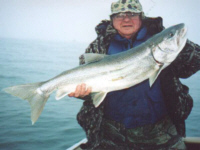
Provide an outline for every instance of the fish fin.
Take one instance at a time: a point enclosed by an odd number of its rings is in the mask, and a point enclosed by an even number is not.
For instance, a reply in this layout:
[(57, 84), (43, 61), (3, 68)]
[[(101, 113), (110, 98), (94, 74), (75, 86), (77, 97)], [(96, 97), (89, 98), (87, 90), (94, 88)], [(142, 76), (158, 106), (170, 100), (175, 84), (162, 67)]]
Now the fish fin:
[(98, 92), (96, 93), (91, 93), (91, 98), (92, 96), (93, 104), (96, 106), (94, 107), (98, 107), (104, 99), (107, 94), (107, 92)]
[(85, 64), (87, 64), (99, 61), (106, 57), (107, 56), (109, 55), (101, 54), (90, 53), (86, 53), (82, 55), (84, 59)]
[(63, 88), (65, 87), (58, 89), (56, 93), (56, 100), (60, 100), (61, 99), (67, 95), (69, 94), (69, 89), (67, 88)]
[(42, 82), (38, 83), (37, 83), (21, 85), (10, 87), (3, 89), (3, 91), (12, 95), (28, 101), (30, 105), (31, 109), (31, 119), (33, 125), (36, 122), (40, 115), (49, 97), (49, 94), (45, 95), (42, 91), (37, 88), (40, 86), (41, 86)]
[(149, 82), (151, 88), (152, 86), (158, 77), (162, 70), (166, 68), (169, 64), (165, 64), (161, 66), (159, 70), (154, 73), (149, 79)]

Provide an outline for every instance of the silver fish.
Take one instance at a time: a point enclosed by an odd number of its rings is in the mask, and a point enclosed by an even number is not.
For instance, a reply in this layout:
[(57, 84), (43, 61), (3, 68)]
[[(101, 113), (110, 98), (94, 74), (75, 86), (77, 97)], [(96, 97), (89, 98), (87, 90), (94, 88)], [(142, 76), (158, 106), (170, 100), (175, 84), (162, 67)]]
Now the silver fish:
[(187, 40), (186, 35), (187, 30), (184, 24), (179, 24), (166, 29), (159, 33), (155, 35), (144, 43), (136, 47), (131, 49), (124, 52), (113, 55), (93, 54), (91, 53), (87, 54), (83, 54), (86, 64), (79, 66), (69, 70), (65, 71), (57, 76), (47, 81), (43, 82), (21, 85), (5, 88), (4, 91), (12, 95), (28, 101), (31, 107), (31, 115), (32, 125), (36, 122), (42, 111), (46, 102), (53, 91), (57, 91), (56, 95), (56, 99), (58, 100), (64, 97), (71, 92), (75, 91), (77, 85), (83, 83), (87, 85), (92, 87), (92, 91), (91, 96), (95, 107), (98, 107), (104, 99), (107, 93), (113, 91), (124, 89), (135, 85), (149, 78), (150, 87), (154, 83), (160, 72), (176, 59), (177, 56), (183, 48)]

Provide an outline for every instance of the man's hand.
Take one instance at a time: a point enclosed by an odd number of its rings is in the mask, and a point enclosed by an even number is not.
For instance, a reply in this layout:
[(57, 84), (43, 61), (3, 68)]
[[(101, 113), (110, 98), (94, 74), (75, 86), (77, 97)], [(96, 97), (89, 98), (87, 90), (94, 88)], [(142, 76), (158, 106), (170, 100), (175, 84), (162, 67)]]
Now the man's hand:
[(84, 83), (80, 84), (82, 85), (77, 85), (75, 92), (74, 92), (71, 93), (67, 95), (70, 97), (84, 97), (90, 94), (92, 90), (91, 86), (90, 88), (89, 86), (86, 90), (86, 84)]

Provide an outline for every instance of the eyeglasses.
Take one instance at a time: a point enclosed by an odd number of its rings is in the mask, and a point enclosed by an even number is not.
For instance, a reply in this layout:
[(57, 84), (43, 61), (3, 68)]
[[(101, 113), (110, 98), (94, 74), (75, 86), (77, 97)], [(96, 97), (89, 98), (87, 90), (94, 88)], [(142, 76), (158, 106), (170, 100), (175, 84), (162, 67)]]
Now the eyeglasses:
[(127, 12), (125, 13), (120, 13), (112, 16), (112, 18), (119, 21), (123, 20), (127, 17), (130, 19), (135, 19), (138, 15), (139, 17), (140, 13), (135, 13)]

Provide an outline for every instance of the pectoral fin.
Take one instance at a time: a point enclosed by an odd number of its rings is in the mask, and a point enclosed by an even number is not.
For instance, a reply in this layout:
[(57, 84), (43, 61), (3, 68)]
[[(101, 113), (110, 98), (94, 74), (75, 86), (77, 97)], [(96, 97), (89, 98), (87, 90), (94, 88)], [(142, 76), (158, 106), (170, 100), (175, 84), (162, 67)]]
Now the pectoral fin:
[(107, 94), (108, 93), (103, 92), (100, 92), (96, 93), (92, 93), (91, 95), (93, 102), (93, 104), (96, 106), (94, 107), (98, 107), (104, 99)]
[(154, 74), (149, 78), (149, 82), (151, 88), (152, 86), (158, 77), (162, 70), (166, 68), (169, 64), (165, 64), (161, 66), (159, 70), (154, 72)]

